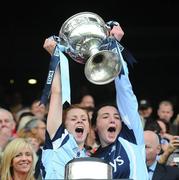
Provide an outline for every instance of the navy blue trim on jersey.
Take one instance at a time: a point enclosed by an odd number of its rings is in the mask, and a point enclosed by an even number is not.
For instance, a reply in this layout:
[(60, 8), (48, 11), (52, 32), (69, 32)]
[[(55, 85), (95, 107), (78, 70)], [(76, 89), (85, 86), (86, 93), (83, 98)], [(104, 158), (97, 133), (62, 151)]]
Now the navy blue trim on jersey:
[[(64, 130), (64, 125), (61, 125), (58, 129), (55, 135), (51, 141), (51, 139), (49, 134), (47, 130), (45, 136), (45, 142), (43, 148), (44, 150), (49, 149), (53, 149), (53, 147), (52, 143), (56, 140), (60, 138), (64, 132), (65, 128)], [(68, 141), (69, 137), (70, 136), (66, 136), (64, 140), (63, 139), (63, 143), (59, 146), (61, 147), (62, 146)]]
[(119, 136), (123, 138), (132, 143), (137, 144), (135, 136), (133, 130), (128, 128), (124, 122), (122, 122), (122, 128), (120, 133)]
[(46, 174), (46, 171), (44, 166), (41, 160), (40, 165), (40, 172), (42, 177), (45, 178)]
[(62, 123), (59, 128), (57, 130), (54, 137), (53, 136), (52, 142), (53, 142), (58, 139), (61, 138), (61, 137), (64, 132), (64, 125)]
[(44, 150), (49, 149), (53, 149), (53, 146), (49, 135), (48, 131), (46, 131), (45, 136), (45, 140), (43, 148)]

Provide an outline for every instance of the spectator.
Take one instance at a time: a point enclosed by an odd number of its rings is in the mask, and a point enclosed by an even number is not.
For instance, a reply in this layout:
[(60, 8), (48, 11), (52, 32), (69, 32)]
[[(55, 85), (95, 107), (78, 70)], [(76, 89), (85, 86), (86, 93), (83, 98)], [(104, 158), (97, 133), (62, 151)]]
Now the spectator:
[(140, 115), (143, 115), (141, 116), (147, 119), (152, 117), (153, 112), (153, 108), (149, 100), (145, 99), (141, 99), (139, 102), (139, 111)]
[(95, 106), (95, 102), (93, 96), (89, 94), (87, 94), (83, 96), (80, 102), (80, 105), (83, 107), (89, 107), (94, 108)]
[[(157, 122), (159, 125), (161, 129), (160, 134), (161, 138), (165, 141), (163, 142), (167, 141), (168, 143), (173, 137), (174, 136), (170, 134), (168, 130), (167, 132), (167, 126), (165, 122), (159, 119), (158, 118)], [(161, 143), (164, 144), (166, 143)]]
[(23, 112), (20, 116), (18, 121), (17, 124), (16, 128), (17, 126), (17, 131), (21, 130), (22, 129), (23, 129), (27, 122), (28, 122), (34, 117), (35, 117), (33, 113), (29, 112)]
[(174, 114), (174, 110), (173, 105), (170, 101), (166, 100), (162, 101), (159, 104), (158, 111), (157, 109), (157, 114), (160, 120), (161, 120), (166, 124), (167, 128), (167, 130), (170, 134), (175, 135), (178, 133), (175, 125), (173, 125), (172, 120)]
[(169, 101), (161, 101), (159, 104), (159, 106), (157, 112), (158, 115), (160, 119), (167, 123), (170, 123), (171, 122), (171, 118), (172, 118), (174, 113), (173, 110), (173, 104)]
[(12, 113), (8, 110), (3, 108), (0, 108), (0, 149), (2, 152), (4, 148), (9, 141), (10, 140), (15, 137), (16, 137), (16, 124), (13, 117)]
[(164, 152), (160, 157), (159, 162), (162, 164), (166, 164), (172, 166), (178, 166), (179, 160), (177, 160), (179, 157), (179, 136), (173, 136)]
[(41, 120), (36, 118), (37, 117), (33, 117), (29, 122), (27, 122), (23, 129), (19, 130), (18, 133), (19, 136), (28, 136), (28, 134), (33, 134), (34, 137), (37, 138), (40, 145), (43, 145), (45, 140), (45, 134), (46, 126), (45, 122)]
[(37, 99), (33, 101), (31, 105), (31, 111), (37, 118), (42, 120), (45, 121), (46, 121), (46, 119), (47, 111), (48, 111), (46, 106), (42, 104), (40, 106), (40, 100)]
[(156, 133), (152, 131), (146, 130), (148, 131), (144, 131), (144, 137), (146, 149), (146, 163), (148, 168), (149, 176), (149, 180), (156, 180), (160, 179), (165, 180), (178, 180), (179, 178), (179, 173), (178, 168), (164, 165), (158, 163), (158, 156), (161, 150), (159, 139)]
[(22, 137), (27, 139), (32, 146), (34, 150), (36, 153), (37, 157), (37, 161), (35, 169), (35, 173), (34, 175), (36, 179), (41, 179), (40, 169), (40, 165), (42, 152), (42, 146), (44, 145), (45, 135), (46, 124), (42, 120), (38, 119), (35, 117), (36, 118), (32, 118), (24, 127), (24, 128), (19, 131), (18, 132), (19, 137)]
[(35, 160), (35, 154), (31, 146), (28, 142), (28, 141), (22, 138), (15, 138), (6, 146), (2, 157), (1, 171), (0, 172), (1, 176), (1, 180), (35, 180), (34, 177), (34, 171), (35, 163), (34, 158)]

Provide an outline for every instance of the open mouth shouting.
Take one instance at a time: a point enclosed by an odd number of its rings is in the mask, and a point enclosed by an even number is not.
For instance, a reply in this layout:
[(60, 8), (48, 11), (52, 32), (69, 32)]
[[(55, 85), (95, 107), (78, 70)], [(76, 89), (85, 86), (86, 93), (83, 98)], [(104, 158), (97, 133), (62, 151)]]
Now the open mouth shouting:
[(81, 138), (83, 135), (84, 131), (84, 127), (80, 126), (79, 126), (75, 128), (75, 131), (77, 138)]
[(109, 127), (107, 131), (112, 133), (113, 132), (117, 131), (116, 130), (116, 128), (114, 127)]
[(116, 138), (117, 134), (116, 129), (116, 127), (112, 127), (114, 126), (110, 127), (107, 129), (108, 137), (109, 138), (111, 139)]

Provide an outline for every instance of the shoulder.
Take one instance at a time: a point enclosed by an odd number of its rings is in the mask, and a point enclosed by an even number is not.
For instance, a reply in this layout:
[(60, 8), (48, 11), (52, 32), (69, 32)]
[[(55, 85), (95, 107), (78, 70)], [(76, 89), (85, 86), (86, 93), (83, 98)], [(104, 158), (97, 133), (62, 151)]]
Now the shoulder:
[(167, 174), (168, 174), (175, 175), (173, 174), (177, 175), (178, 178), (179, 176), (179, 169), (177, 167), (173, 167), (168, 165), (162, 165), (158, 163), (157, 162), (156, 171), (158, 171), (162, 172), (162, 171), (166, 173)]

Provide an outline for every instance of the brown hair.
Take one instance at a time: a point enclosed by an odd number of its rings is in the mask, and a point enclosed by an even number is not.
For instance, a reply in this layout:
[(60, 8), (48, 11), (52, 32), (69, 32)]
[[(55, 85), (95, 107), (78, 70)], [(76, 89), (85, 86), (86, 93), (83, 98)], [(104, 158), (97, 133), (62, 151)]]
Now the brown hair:
[(74, 104), (68, 107), (68, 108), (63, 111), (63, 115), (62, 122), (65, 126), (65, 122), (67, 115), (68, 112), (73, 109), (80, 109), (84, 111), (84, 113), (85, 111), (88, 117), (88, 121), (90, 125), (91, 123), (89, 122), (91, 122), (88, 114), (88, 110), (87, 109), (83, 107), (78, 104)]

